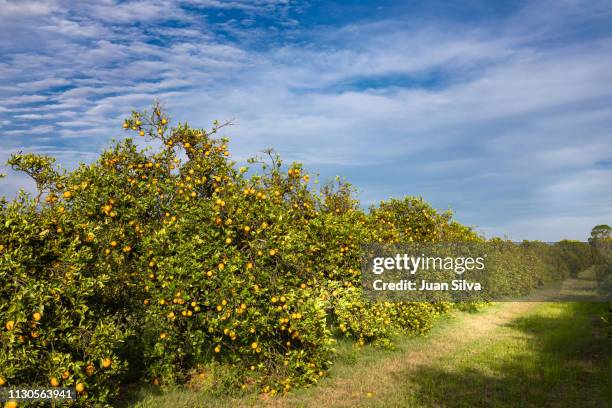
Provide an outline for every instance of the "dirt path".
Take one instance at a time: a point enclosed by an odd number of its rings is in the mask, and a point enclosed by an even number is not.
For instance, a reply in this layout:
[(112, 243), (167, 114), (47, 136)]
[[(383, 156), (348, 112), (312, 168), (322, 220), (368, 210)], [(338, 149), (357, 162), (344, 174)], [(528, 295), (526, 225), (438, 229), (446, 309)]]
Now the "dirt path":
[(387, 393), (393, 392), (395, 388), (386, 386), (397, 381), (397, 376), (413, 372), (422, 367), (431, 364), (455, 353), (460, 352), (463, 346), (488, 335), (498, 328), (542, 304), (538, 302), (514, 302), (495, 305), (491, 309), (479, 314), (463, 314), (451, 323), (440, 330), (435, 332), (424, 341), (416, 344), (414, 348), (391, 358), (384, 358), (377, 362), (364, 367), (356, 366), (354, 370), (346, 375), (339, 376), (309, 391), (308, 399), (292, 396), (270, 401), (265, 405), (272, 407), (352, 407), (364, 402), (364, 396), (370, 393), (380, 399), (384, 400)]

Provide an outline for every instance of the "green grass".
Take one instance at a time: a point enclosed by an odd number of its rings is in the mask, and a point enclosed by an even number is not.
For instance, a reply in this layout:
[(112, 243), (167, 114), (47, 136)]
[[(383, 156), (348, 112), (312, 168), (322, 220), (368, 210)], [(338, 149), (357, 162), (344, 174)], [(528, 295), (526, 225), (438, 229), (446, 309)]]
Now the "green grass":
[(357, 348), (349, 341), (339, 341), (336, 362), (329, 375), (316, 386), (292, 392), (289, 396), (273, 399), (263, 399), (256, 395), (213, 395), (180, 389), (161, 394), (152, 388), (142, 388), (128, 401), (128, 406), (147, 407), (192, 407), (196, 406), (227, 407), (265, 405), (295, 407), (345, 406), (392, 407), (501, 407), (512, 406), (535, 407), (606, 407), (612, 399), (610, 340), (607, 335), (608, 328), (600, 317), (605, 314), (607, 305), (583, 303), (506, 303), (494, 305), (480, 312), (459, 312), (452, 316), (442, 318), (427, 337), (416, 337), (399, 340), (397, 350), (388, 351), (369, 347)]
[(606, 407), (612, 400), (611, 389), (610, 340), (603, 322), (596, 317), (605, 313), (605, 305), (582, 303), (549, 303), (543, 305), (533, 312), (513, 320), (488, 336), (476, 340), (463, 350), (446, 358), (408, 373), (398, 372), (396, 380), (397, 391), (377, 405), (395, 406), (502, 407), (508, 406), (539, 407)]

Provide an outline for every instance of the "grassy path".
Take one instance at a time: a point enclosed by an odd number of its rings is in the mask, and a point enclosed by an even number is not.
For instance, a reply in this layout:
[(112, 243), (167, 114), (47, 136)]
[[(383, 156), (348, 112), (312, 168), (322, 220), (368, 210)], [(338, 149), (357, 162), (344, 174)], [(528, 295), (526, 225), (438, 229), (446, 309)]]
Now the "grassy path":
[(485, 338), (493, 338), (491, 332), (507, 323), (516, 317), (523, 314), (536, 307), (536, 303), (508, 303), (477, 314), (460, 314), (436, 329), (427, 338), (413, 339), (400, 343), (400, 353), (384, 356), (379, 360), (377, 350), (366, 350), (365, 353), (372, 354), (368, 360), (375, 359), (375, 362), (352, 367), (339, 367), (332, 380), (323, 386), (292, 397), (275, 401), (272, 405), (279, 406), (326, 406), (349, 407), (361, 404), (374, 405), (378, 402), (385, 402), (391, 399), (396, 399), (395, 395), (399, 392), (405, 394), (404, 388), (409, 385), (411, 378), (421, 370), (448, 359), (458, 353), (464, 353), (467, 345)]
[(321, 386), (269, 402), (268, 406), (299, 407), (433, 407), (515, 406), (604, 407), (612, 400), (611, 390), (610, 341), (607, 337), (606, 327), (598, 316), (605, 312), (605, 305), (578, 303), (504, 303), (477, 314), (463, 313), (441, 325), (426, 339), (410, 339), (401, 343), (401, 351), (384, 357), (378, 351), (365, 351), (366, 361), (351, 366), (343, 362), (336, 368), (332, 379)]

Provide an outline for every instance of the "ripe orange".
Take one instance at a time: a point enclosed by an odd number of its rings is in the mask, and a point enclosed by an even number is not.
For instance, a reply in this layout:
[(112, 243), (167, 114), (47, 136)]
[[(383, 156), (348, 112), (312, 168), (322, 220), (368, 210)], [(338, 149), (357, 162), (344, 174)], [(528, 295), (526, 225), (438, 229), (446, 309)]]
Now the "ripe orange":
[(67, 370), (63, 372), (61, 376), (64, 380), (68, 379), (70, 375), (70, 372)]
[(78, 393), (82, 393), (85, 389), (85, 387), (83, 383), (77, 383), (75, 387), (75, 388)]
[(6, 383), (6, 379), (4, 377), (0, 376), (0, 387), (4, 386)]
[(112, 362), (113, 361), (109, 358), (104, 358), (102, 362), (102, 367), (105, 368), (109, 368), (111, 366)]
[(57, 378), (53, 377), (50, 379), (50, 383), (52, 387), (57, 387), (59, 386), (59, 382)]

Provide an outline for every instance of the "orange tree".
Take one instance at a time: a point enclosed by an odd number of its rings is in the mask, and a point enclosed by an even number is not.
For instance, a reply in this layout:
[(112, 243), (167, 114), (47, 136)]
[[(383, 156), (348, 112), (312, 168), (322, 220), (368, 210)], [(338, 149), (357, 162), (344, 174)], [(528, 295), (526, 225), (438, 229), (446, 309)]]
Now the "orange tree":
[(232, 386), (255, 387), (271, 394), (318, 381), (332, 362), (334, 337), (348, 336), (361, 344), (372, 342), (388, 345), (393, 335), (426, 332), (435, 317), (449, 309), (449, 304), (371, 302), (364, 299), (360, 283), (362, 244), (369, 242), (395, 243), (482, 240), (472, 230), (453, 221), (451, 213), (439, 213), (421, 199), (409, 197), (382, 203), (367, 213), (360, 208), (351, 186), (338, 180), (317, 190), (310, 186), (310, 176), (298, 162), (287, 166), (270, 150), (266, 159), (250, 159), (251, 168), (239, 167), (229, 158), (228, 140), (217, 136), (224, 124), (216, 123), (211, 130), (195, 129), (183, 123), (173, 127), (158, 104), (149, 112), (133, 112), (123, 127), (150, 142), (152, 147), (141, 149), (130, 139), (115, 143), (97, 161), (66, 173), (56, 168), (52, 157), (25, 154), (13, 155), (8, 164), (34, 178), (38, 191), (34, 199), (23, 193), (13, 201), (0, 203), (0, 296), (1, 343), (0, 350), (0, 382), (10, 385), (78, 386), (80, 405), (109, 404), (117, 396), (120, 384), (145, 380), (163, 386), (203, 377), (216, 385), (230, 377)]

